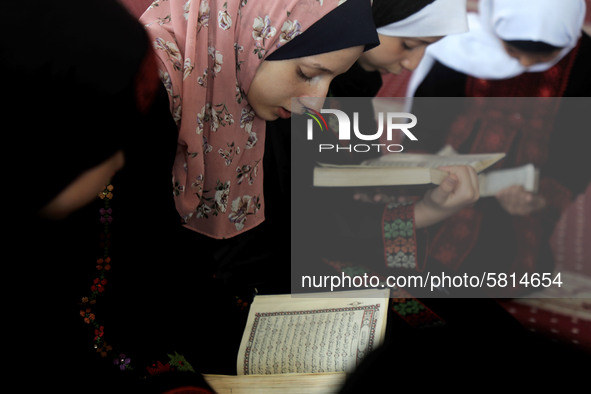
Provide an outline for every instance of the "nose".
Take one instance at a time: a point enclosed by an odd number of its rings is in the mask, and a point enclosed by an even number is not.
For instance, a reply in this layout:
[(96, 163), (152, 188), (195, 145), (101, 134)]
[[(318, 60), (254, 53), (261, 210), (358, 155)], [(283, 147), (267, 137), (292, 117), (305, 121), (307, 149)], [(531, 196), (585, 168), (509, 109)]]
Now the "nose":
[(305, 108), (309, 108), (318, 111), (323, 107), (326, 96), (326, 92), (323, 97), (314, 96), (316, 97), (306, 96), (301, 96), (296, 99), (298, 105), (292, 105), (292, 111), (297, 112), (302, 112), (303, 114)]
[(329, 90), (330, 82), (333, 80), (330, 78), (321, 78), (316, 84), (310, 85), (303, 91), (301, 93), (298, 97), (299, 104), (304, 106), (304, 107), (316, 110), (320, 110), (324, 104), (327, 95)]

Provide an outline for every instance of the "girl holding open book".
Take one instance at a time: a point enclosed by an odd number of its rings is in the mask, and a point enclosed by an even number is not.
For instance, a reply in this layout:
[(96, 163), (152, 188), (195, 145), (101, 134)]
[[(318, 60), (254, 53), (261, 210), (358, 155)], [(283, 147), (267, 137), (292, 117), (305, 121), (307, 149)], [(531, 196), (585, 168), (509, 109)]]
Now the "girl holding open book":
[[(421, 237), (425, 269), (443, 270), (451, 274), (457, 269), (475, 272), (501, 272), (510, 266), (521, 270), (530, 263), (545, 265), (552, 255), (547, 241), (558, 211), (566, 205), (572, 196), (584, 190), (589, 181), (587, 145), (581, 141), (587, 123), (580, 118), (569, 121), (563, 115), (550, 143), (535, 121), (516, 133), (515, 124), (528, 124), (525, 119), (507, 116), (505, 131), (496, 118), (492, 122), (480, 119), (489, 129), (475, 125), (474, 133), (463, 133), (460, 127), (447, 134), (442, 128), (442, 118), (431, 114), (434, 123), (431, 134), (420, 140), (430, 148), (425, 151), (435, 153), (450, 141), (460, 153), (493, 152), (503, 150), (492, 144), (502, 142), (508, 150), (507, 162), (517, 166), (528, 155), (548, 158), (543, 164), (541, 194), (534, 195), (522, 190), (508, 190), (495, 198), (482, 199), (446, 220), (425, 230)], [(413, 74), (410, 86), (415, 97), (433, 97), (498, 96), (590, 96), (590, 38), (581, 30), (585, 12), (584, 0), (565, 1), (481, 0), (480, 5), (481, 16), (470, 19), (470, 32), (446, 37), (427, 48), (425, 58)], [(396, 325), (390, 342), (369, 356), (355, 374), (351, 375), (342, 392), (378, 391), (392, 383), (391, 373), (405, 366), (402, 379), (420, 382), (421, 387), (437, 389), (442, 382), (469, 376), (501, 386), (497, 367), (503, 365), (503, 377), (511, 376), (518, 387), (546, 388), (553, 383), (541, 376), (571, 376), (576, 383), (582, 383), (584, 366), (589, 362), (588, 349), (578, 349), (568, 344), (545, 340), (528, 331), (492, 299), (404, 299), (395, 309), (404, 320), (422, 328), (418, 330), (404, 330), (405, 325)], [(591, 106), (586, 98), (573, 108), (563, 108), (563, 114), (580, 114)], [(536, 379), (522, 372), (525, 365), (539, 372)], [(520, 132), (530, 133), (531, 139), (526, 142)], [(341, 266), (352, 273), (353, 267)], [(550, 150), (550, 156), (538, 154)], [(547, 108), (540, 106), (540, 112), (545, 113)], [(483, 151), (475, 150), (479, 143)]]
[[(420, 104), (420, 97), (502, 97), (506, 99), (484, 99), (479, 107), (474, 99), (473, 111), (457, 111), (454, 124), (439, 117), (438, 124), (424, 129), (428, 136), (421, 145), (421, 150), (433, 152), (447, 144), (461, 153), (501, 151), (508, 154), (499, 167), (509, 168), (532, 164), (540, 171), (539, 192), (528, 191), (519, 186), (508, 187), (497, 194), (496, 198), (487, 198), (435, 229), (431, 234), (429, 253), (431, 264), (455, 270), (481, 271), (486, 269), (509, 273), (553, 272), (553, 256), (549, 241), (557, 219), (575, 196), (583, 192), (590, 181), (587, 147), (580, 138), (586, 133), (585, 118), (591, 92), (591, 38), (582, 30), (586, 12), (585, 0), (567, 0), (557, 5), (555, 1), (501, 0), (481, 0), (478, 13), (470, 13), (470, 32), (447, 38), (431, 46), (409, 84), (409, 95), (417, 97)], [(471, 228), (470, 232), (460, 233), (459, 228)]]

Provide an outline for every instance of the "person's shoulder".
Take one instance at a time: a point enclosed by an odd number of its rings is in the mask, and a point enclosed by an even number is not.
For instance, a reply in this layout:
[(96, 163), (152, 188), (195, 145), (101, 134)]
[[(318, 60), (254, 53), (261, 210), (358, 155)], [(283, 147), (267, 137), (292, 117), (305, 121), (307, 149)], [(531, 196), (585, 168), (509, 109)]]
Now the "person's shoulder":
[(564, 94), (566, 96), (578, 96), (587, 97), (591, 96), (591, 73), (588, 72), (591, 68), (591, 36), (587, 33), (583, 31), (576, 55), (574, 63), (568, 77), (569, 78), (566, 90)]
[(580, 44), (583, 51), (590, 52), (591, 50), (591, 34), (590, 36), (588, 32), (582, 31), (581, 42), (581, 44)]
[(467, 75), (451, 68), (438, 61), (435, 61), (431, 69), (417, 89), (415, 96), (420, 97), (459, 97), (464, 96)]
[(582, 30), (580, 40), (577, 47), (576, 60), (577, 63), (582, 61), (587, 62), (591, 62), (591, 36), (590, 34)]

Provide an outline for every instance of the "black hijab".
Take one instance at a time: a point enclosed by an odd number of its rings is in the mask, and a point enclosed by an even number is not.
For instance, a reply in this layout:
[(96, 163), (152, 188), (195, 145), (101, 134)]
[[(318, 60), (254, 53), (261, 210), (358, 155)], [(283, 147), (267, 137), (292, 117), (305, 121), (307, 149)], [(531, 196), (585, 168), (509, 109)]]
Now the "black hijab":
[(364, 45), (366, 51), (380, 44), (376, 31), (376, 28), (372, 22), (370, 2), (363, 0), (348, 0), (330, 12), (311, 26), (303, 33), (295, 37), (288, 43), (279, 48), (266, 58), (266, 60), (283, 60), (314, 55), (338, 50), (360, 45)]
[(373, 18), (377, 28), (399, 21), (403, 20), (419, 11), (426, 6), (434, 2), (436, 0), (373, 0), (372, 9)]

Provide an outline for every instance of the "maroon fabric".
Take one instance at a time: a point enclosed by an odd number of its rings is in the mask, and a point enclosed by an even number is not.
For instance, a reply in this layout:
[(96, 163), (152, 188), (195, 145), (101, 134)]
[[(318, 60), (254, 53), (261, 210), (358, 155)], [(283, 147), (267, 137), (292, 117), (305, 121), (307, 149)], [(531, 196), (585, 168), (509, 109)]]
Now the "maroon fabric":
[(152, 0), (120, 0), (120, 1), (130, 12), (130, 13), (138, 18), (142, 15), (145, 10), (149, 7), (152, 2)]
[(567, 300), (550, 300), (546, 301), (538, 299), (529, 300), (512, 301), (504, 300), (498, 302), (521, 323), (521, 324), (532, 332), (561, 343), (581, 349), (591, 353), (591, 303), (586, 300), (577, 299)]

